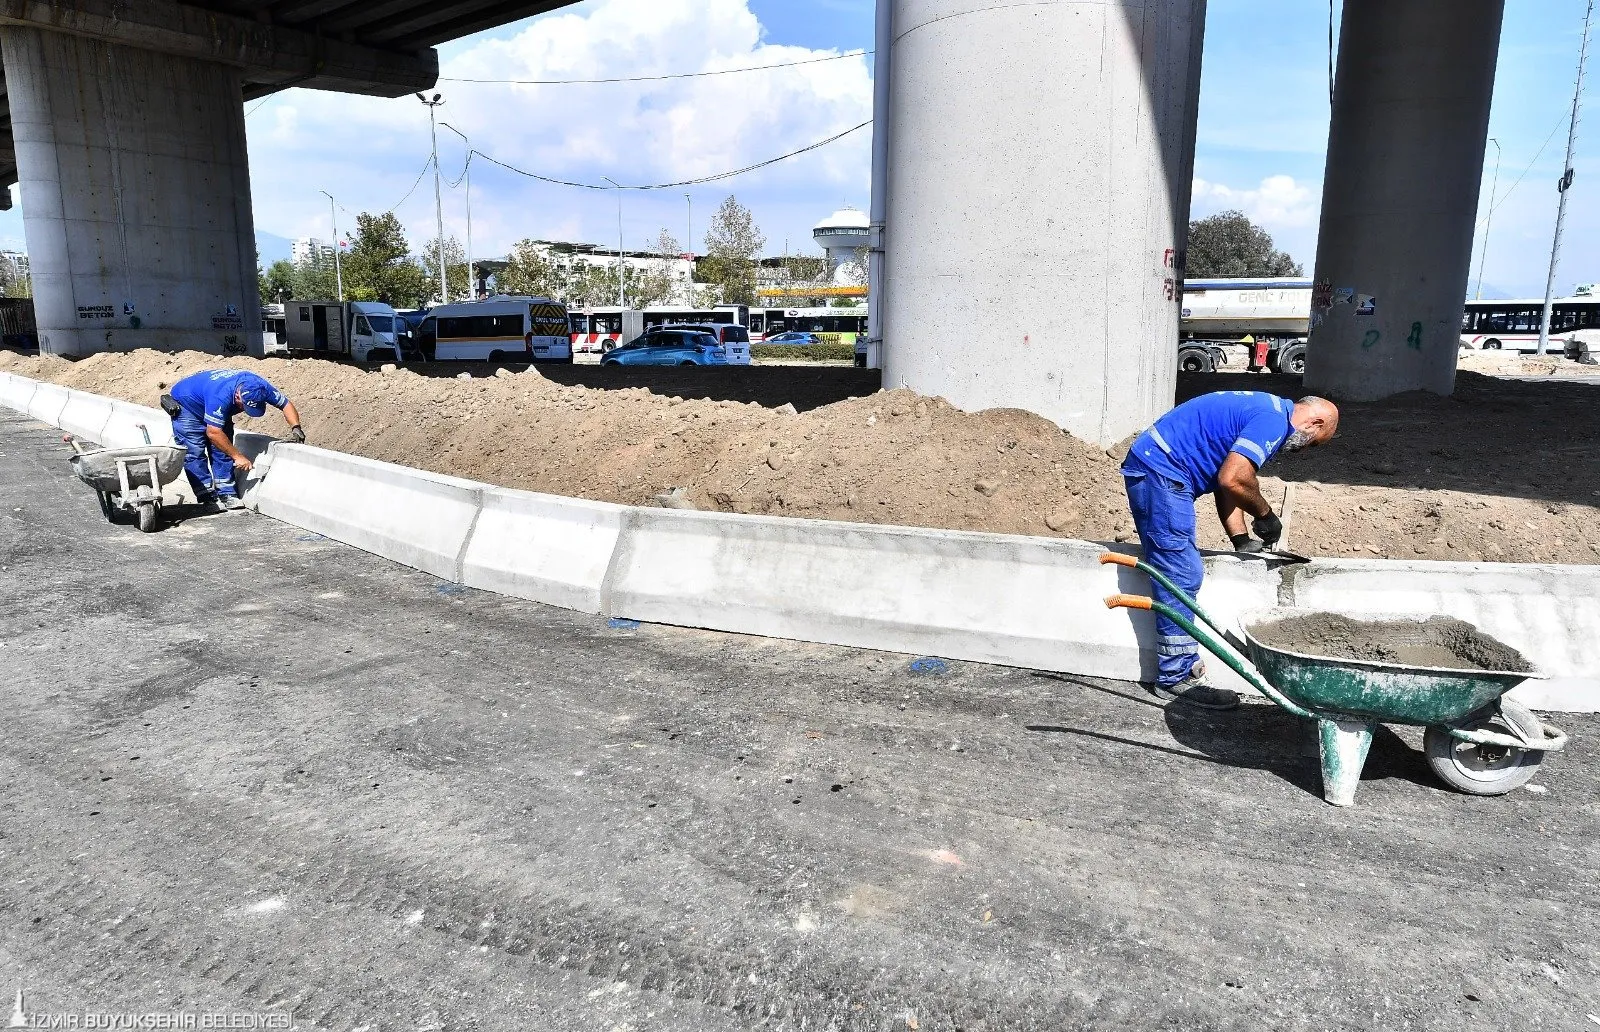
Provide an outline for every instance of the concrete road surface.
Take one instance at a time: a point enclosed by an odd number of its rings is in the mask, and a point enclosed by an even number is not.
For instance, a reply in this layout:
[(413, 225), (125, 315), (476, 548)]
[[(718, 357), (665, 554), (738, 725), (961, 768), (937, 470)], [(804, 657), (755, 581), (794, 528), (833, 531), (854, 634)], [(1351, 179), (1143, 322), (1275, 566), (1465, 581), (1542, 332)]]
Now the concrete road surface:
[(50, 430), (9, 415), (0, 420), (0, 1019), (20, 987), (36, 1023), (70, 1012), (293, 1012), (299, 1026), (365, 1030), (1098, 1029), (1176, 1030), (1600, 1029), (1597, 778), (1600, 719), (1565, 716), (1573, 749), (1547, 762), (1535, 792), (1481, 801), (1434, 783), (1409, 731), (1380, 736), (1354, 810), (1323, 804), (1308, 729), (1266, 704), (1215, 717), (1160, 709), (1134, 685), (963, 664), (913, 674), (906, 657), (609, 621), (460, 589), (254, 514), (194, 518), (150, 536), (104, 522)]

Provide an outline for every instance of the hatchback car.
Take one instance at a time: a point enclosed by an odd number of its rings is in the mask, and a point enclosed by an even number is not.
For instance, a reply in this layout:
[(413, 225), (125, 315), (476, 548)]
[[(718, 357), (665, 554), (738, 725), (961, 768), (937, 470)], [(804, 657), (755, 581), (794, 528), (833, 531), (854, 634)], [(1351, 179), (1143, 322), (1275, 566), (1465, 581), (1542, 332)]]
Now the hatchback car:
[(631, 366), (677, 366), (726, 365), (727, 361), (723, 347), (712, 334), (678, 329), (658, 329), (649, 331), (632, 341), (608, 351), (601, 362), (604, 367)]
[(723, 347), (726, 360), (729, 365), (751, 365), (750, 340), (748, 331), (744, 326), (735, 324), (686, 324), (672, 327), (673, 329), (705, 333), (714, 337)]
[(814, 345), (823, 343), (820, 337), (814, 333), (799, 331), (789, 331), (766, 337), (765, 343), (770, 344), (803, 346), (804, 345)]

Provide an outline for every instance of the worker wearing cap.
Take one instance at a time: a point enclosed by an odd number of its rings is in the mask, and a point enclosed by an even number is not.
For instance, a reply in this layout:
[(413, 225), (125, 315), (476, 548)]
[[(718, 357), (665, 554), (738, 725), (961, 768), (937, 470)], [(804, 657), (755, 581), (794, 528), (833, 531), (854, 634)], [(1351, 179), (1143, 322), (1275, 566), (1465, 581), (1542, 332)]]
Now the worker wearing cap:
[(292, 440), (305, 442), (298, 410), (282, 391), (260, 376), (244, 370), (218, 369), (195, 373), (177, 382), (160, 402), (171, 418), (175, 441), (186, 449), (185, 471), (199, 502), (215, 502), (228, 509), (240, 507), (234, 480), (235, 470), (249, 471), (253, 465), (233, 444), (233, 418), (242, 411), (254, 419), (263, 415), (268, 404), (281, 410), (290, 426)]
[[(1275, 545), (1283, 533), (1283, 523), (1261, 495), (1257, 472), (1280, 451), (1295, 451), (1327, 442), (1337, 430), (1339, 412), (1331, 402), (1311, 396), (1295, 402), (1264, 392), (1229, 391), (1202, 395), (1171, 410), (1135, 440), (1121, 469), (1145, 561), (1192, 597), (1200, 590), (1204, 571), (1196, 537), (1195, 499), (1207, 493), (1215, 495), (1217, 514), (1236, 551), (1257, 552)], [(1227, 710), (1238, 704), (1238, 694), (1205, 685), (1198, 643), (1175, 622), (1156, 615), (1158, 677), (1152, 688), (1159, 699)], [(1192, 611), (1158, 583), (1151, 583), (1153, 597), (1193, 619)], [(1246, 515), (1255, 517), (1252, 526), (1259, 542), (1246, 529)]]

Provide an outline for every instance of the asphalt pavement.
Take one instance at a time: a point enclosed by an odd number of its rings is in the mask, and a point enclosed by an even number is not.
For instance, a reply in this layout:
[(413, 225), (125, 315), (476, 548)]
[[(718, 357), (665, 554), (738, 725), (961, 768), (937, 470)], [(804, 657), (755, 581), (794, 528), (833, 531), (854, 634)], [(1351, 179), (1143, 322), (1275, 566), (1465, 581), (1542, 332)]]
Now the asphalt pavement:
[(0, 676), (5, 692), (0, 774), (0, 1018), (20, 987), (30, 1014), (292, 1010), (299, 1026), (347, 1030), (1132, 1029), (1151, 1030), (1600, 1029), (1597, 878), (1600, 862), (1600, 718), (1561, 715), (1573, 746), (1547, 761), (1533, 791), (1490, 800), (1453, 794), (1432, 779), (1410, 730), (1379, 735), (1353, 810), (1322, 803), (1310, 729), (1264, 703), (1216, 716), (1160, 708), (1135, 685), (893, 655), (606, 620), (459, 588), (253, 513), (192, 517), (151, 536), (108, 523), (69, 470), (58, 433), (10, 413), (0, 415)]

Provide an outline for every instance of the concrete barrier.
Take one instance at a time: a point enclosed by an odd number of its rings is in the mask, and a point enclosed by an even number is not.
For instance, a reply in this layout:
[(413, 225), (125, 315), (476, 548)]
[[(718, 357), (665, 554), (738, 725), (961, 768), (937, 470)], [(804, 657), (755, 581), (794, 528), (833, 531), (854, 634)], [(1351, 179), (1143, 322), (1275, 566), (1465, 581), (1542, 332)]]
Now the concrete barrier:
[(74, 390), (69, 392), (68, 399), (56, 421), (61, 429), (85, 441), (100, 444), (106, 444), (102, 434), (114, 408), (111, 399), (94, 394)]
[(163, 410), (116, 400), (102, 432), (103, 438), (101, 443), (108, 447), (132, 447), (146, 444), (144, 433), (148, 431), (150, 444), (174, 444), (170, 419)]
[(1459, 563), (1380, 560), (1323, 560), (1285, 570), (1283, 604), (1352, 614), (1377, 613), (1443, 614), (1466, 620), (1522, 652), (1549, 681), (1530, 681), (1514, 691), (1514, 696), (1537, 708), (1587, 712), (1600, 711), (1600, 567), (1548, 564)]
[(272, 446), (270, 464), (259, 486), (247, 490), (254, 507), (262, 513), (324, 535), (441, 578), (459, 581), (462, 554), (477, 516), (483, 484), (308, 446), (278, 443)]
[(28, 404), (28, 415), (54, 426), (60, 426), (59, 420), (62, 412), (73, 393), (70, 389), (53, 384), (39, 382)]
[(513, 490), (485, 487), (482, 492), (480, 514), (462, 559), (461, 580), (470, 586), (592, 614), (604, 611), (603, 588), (627, 508), (617, 505)]
[(30, 400), (37, 387), (37, 381), (11, 373), (2, 373), (0, 377), (0, 406), (4, 406), (19, 413), (27, 414)]
[[(1153, 634), (1145, 615), (1105, 609), (1101, 599), (1118, 590), (1145, 590), (1142, 576), (1098, 565), (1101, 546), (1087, 542), (667, 510), (631, 509), (607, 585), (608, 611), (614, 615), (689, 626), (1117, 678), (1149, 677), (1154, 671)], [(1263, 564), (1253, 569), (1232, 562), (1208, 584), (1204, 599), (1226, 617), (1245, 607), (1275, 602), (1275, 583)]]

